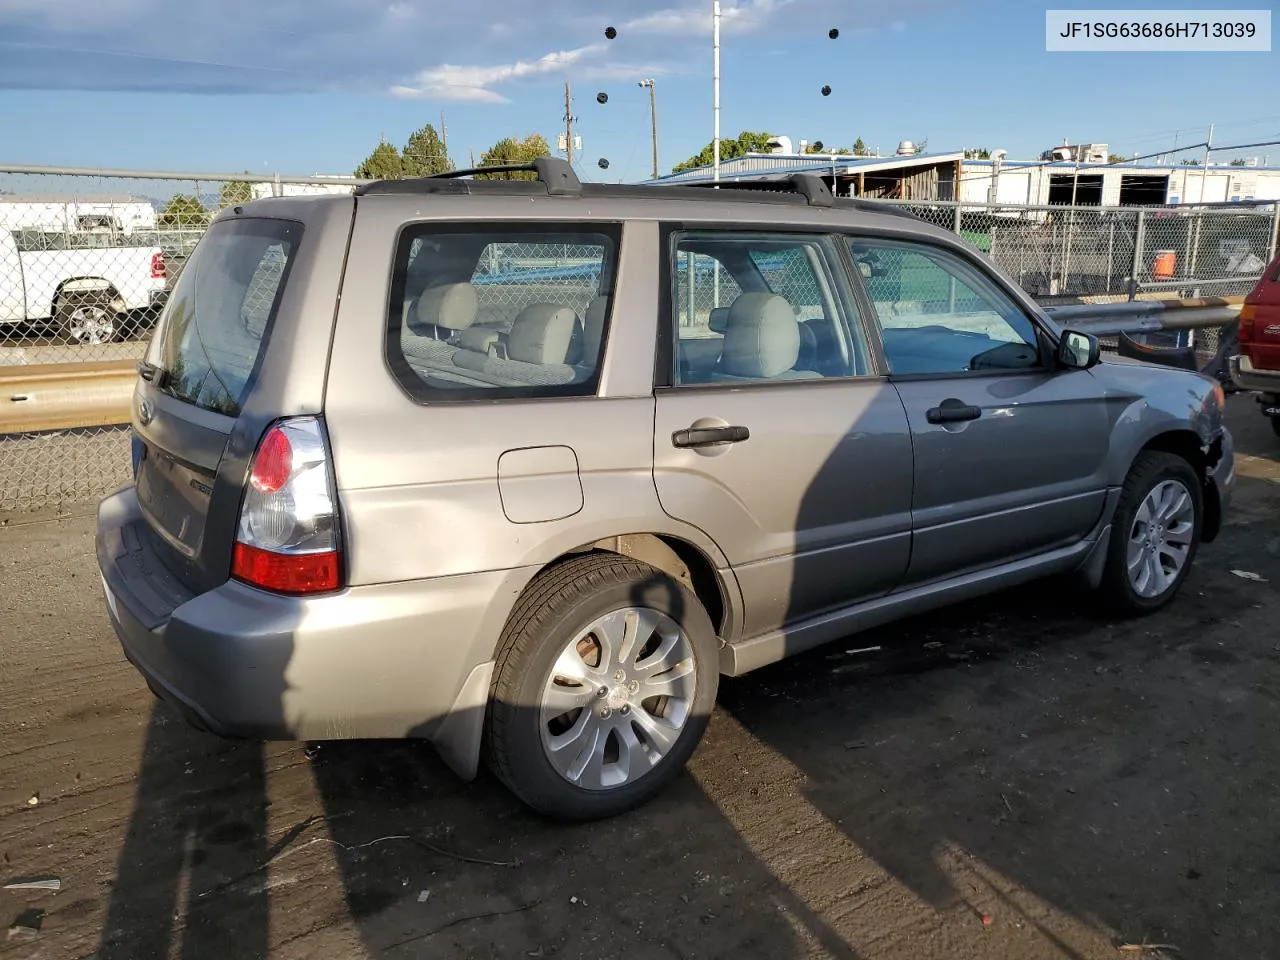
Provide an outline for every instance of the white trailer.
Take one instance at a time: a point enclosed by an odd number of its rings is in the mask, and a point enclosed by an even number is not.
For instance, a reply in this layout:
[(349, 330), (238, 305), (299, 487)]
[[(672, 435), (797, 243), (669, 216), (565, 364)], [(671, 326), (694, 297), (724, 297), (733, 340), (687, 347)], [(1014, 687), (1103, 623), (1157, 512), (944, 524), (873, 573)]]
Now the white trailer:
[(0, 199), (0, 229), (50, 231), (73, 233), (95, 232), (130, 234), (136, 231), (155, 229), (157, 217), (154, 206), (148, 201), (129, 198), (68, 199), (64, 198), (38, 198), (15, 199)]

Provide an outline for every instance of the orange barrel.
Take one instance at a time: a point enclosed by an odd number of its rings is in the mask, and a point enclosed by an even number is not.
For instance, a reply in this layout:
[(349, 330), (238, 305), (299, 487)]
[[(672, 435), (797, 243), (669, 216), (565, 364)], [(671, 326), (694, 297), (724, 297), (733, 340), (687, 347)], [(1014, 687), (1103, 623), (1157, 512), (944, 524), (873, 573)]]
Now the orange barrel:
[(1174, 276), (1176, 267), (1177, 255), (1175, 251), (1169, 250), (1156, 251), (1152, 272), (1154, 279), (1169, 279)]

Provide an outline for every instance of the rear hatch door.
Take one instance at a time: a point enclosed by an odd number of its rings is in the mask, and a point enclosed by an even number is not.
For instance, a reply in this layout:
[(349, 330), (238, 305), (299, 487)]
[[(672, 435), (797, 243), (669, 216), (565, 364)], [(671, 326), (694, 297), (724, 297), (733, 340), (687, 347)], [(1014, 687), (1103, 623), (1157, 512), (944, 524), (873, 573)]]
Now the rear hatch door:
[[(217, 220), (201, 240), (181, 272), (140, 369), (133, 420), (136, 492), (150, 548), (168, 570), (193, 592), (205, 591), (227, 579), (246, 461), (260, 431), (241, 421), (246, 399), (261, 374), (263, 355), (298, 253), (303, 225), (293, 221), (258, 216)], [(236, 435), (246, 433), (237, 458)], [(227, 476), (228, 461), (241, 464)]]

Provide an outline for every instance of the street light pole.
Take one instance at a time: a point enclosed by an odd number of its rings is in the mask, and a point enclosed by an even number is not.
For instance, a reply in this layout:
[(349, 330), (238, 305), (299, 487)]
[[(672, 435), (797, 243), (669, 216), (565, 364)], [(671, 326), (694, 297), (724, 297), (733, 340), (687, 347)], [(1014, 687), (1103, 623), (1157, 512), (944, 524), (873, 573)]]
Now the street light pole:
[(713, 154), (713, 180), (718, 183), (720, 177), (720, 21), (721, 17), (720, 6), (720, 0), (713, 0), (713, 91), (714, 113)]
[(650, 95), (651, 117), (652, 161), (652, 179), (657, 180), (659, 176), (658, 147), (656, 115), (656, 83), (652, 77), (639, 82), (639, 87), (648, 88)]

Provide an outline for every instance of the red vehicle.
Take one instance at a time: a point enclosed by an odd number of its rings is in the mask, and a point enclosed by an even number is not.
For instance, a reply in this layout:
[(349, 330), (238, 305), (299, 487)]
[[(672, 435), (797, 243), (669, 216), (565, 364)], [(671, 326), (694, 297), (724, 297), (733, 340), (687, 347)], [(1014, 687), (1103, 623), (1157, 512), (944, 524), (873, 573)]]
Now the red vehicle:
[(1269, 417), (1274, 431), (1280, 437), (1280, 257), (1277, 257), (1266, 269), (1252, 292), (1247, 296), (1240, 312), (1238, 327), (1238, 354), (1230, 359), (1231, 376), (1236, 385), (1245, 390), (1258, 391), (1264, 414)]

